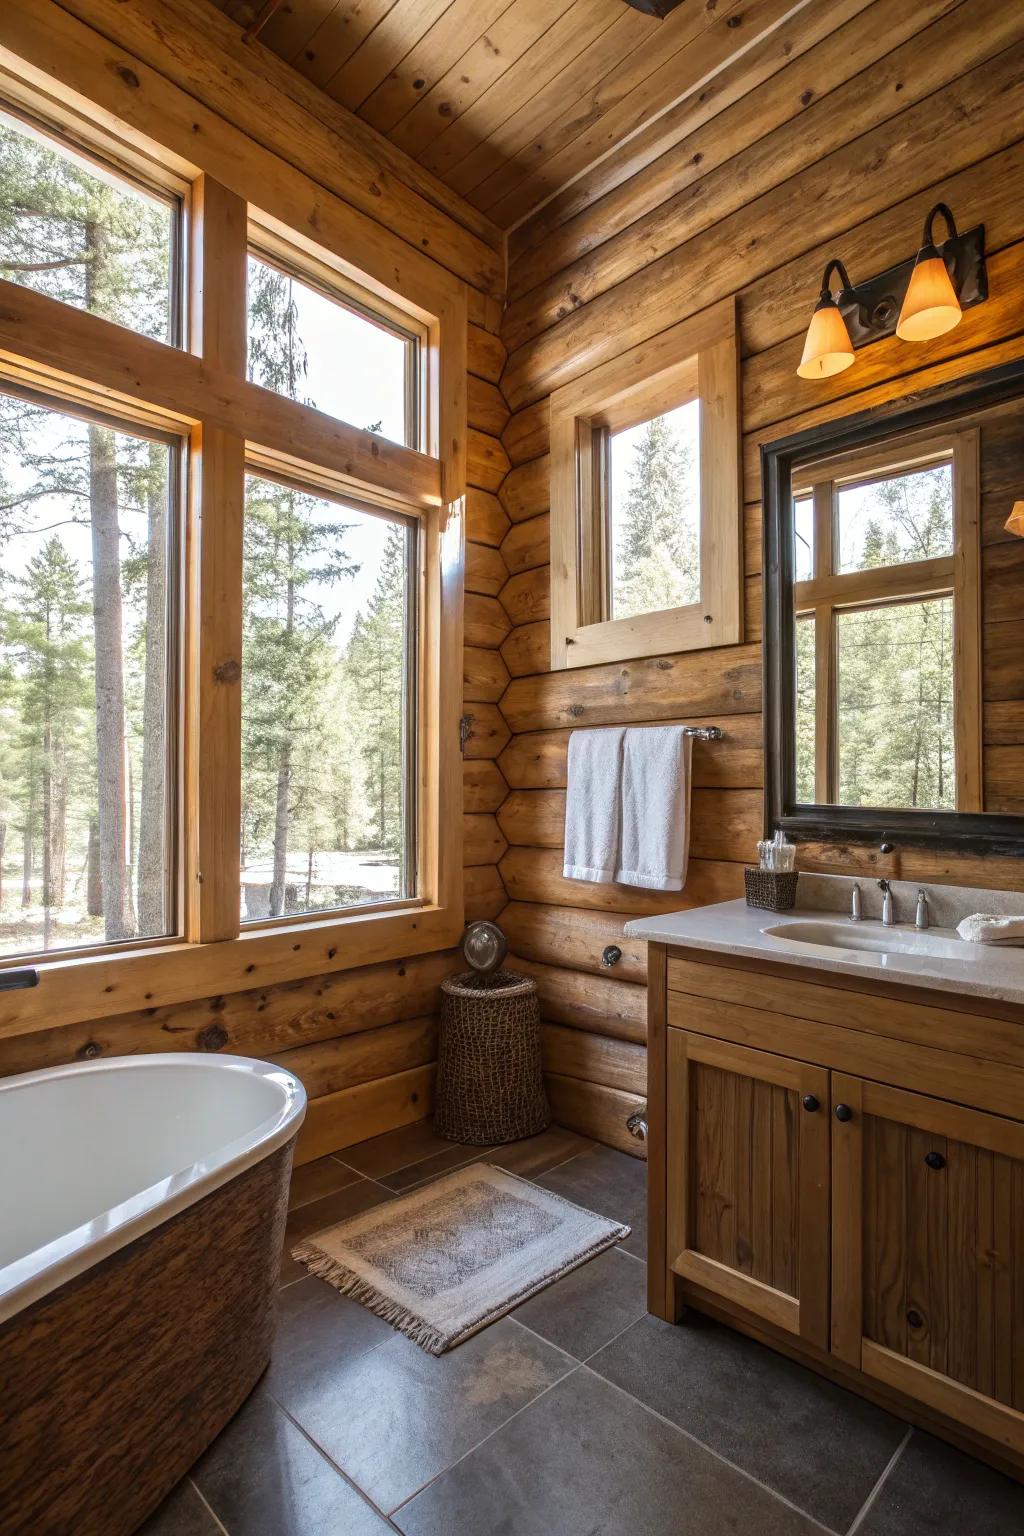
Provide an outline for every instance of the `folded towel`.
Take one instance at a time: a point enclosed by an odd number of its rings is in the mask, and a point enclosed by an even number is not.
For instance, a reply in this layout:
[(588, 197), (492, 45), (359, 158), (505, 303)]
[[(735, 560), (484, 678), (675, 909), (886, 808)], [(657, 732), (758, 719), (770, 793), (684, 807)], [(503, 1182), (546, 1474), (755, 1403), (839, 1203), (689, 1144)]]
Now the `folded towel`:
[(681, 726), (627, 729), (623, 751), (621, 848), (615, 878), (618, 883), (650, 889), (675, 891), (682, 889), (686, 879), (689, 839), (690, 767), (692, 740)]
[(992, 944), (1005, 946), (1024, 945), (1024, 916), (1003, 916), (978, 913), (967, 917), (958, 924), (957, 932), (961, 938), (970, 943)]
[(621, 818), (621, 777), (624, 727), (573, 731), (569, 740), (563, 876), (569, 879), (597, 882), (614, 880), (619, 845)]

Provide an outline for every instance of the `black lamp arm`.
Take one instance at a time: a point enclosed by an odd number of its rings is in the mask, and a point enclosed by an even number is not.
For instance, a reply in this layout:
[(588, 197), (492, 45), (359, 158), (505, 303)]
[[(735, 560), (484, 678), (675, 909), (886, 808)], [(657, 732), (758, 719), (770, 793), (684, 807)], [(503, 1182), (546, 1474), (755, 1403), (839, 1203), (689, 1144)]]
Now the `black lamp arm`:
[(929, 212), (925, 220), (921, 243), (922, 247), (935, 247), (933, 232), (933, 223), (937, 216), (941, 215), (947, 226), (947, 239), (955, 239), (959, 236), (951, 209), (944, 203), (938, 202)]
[(834, 273), (838, 274), (842, 287), (841, 291), (849, 290), (852, 286), (846, 269), (842, 261), (837, 258), (833, 258), (828, 262), (823, 276), (820, 299), (821, 302), (830, 302), (833, 297), (831, 293), (831, 280)]

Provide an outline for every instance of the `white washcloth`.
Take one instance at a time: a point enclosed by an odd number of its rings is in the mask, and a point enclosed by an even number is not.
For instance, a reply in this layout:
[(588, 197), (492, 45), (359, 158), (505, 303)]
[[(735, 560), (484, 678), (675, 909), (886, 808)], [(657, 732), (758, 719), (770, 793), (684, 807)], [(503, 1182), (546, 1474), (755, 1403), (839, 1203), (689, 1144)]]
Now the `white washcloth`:
[(692, 741), (681, 726), (628, 729), (623, 750), (621, 847), (615, 880), (619, 883), (642, 888), (673, 891), (682, 889), (686, 880), (689, 840), (690, 767)]
[(959, 923), (957, 932), (961, 938), (970, 943), (990, 944), (1010, 946), (1024, 944), (1024, 916), (1004, 916), (978, 913), (969, 916)]
[(621, 786), (624, 727), (574, 731), (569, 738), (563, 874), (566, 878), (594, 882), (607, 882), (614, 879), (619, 846), (621, 818)]

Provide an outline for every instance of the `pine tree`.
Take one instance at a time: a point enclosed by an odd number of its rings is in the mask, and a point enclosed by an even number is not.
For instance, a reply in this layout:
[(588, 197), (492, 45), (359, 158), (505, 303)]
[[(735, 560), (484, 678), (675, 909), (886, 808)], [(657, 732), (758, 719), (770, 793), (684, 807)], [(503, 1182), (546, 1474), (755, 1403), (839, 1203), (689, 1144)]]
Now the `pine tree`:
[(619, 617), (671, 608), (700, 600), (699, 550), (696, 513), (696, 492), (692, 450), (682, 442), (668, 419), (662, 415), (646, 423), (629, 470), (629, 480), (615, 562), (614, 616)]
[(391, 855), (401, 854), (403, 839), (403, 772), (406, 554), (407, 535), (402, 527), (393, 524), (389, 531), (375, 588), (365, 612), (357, 616), (347, 651), (346, 664), (359, 731), (364, 787), (370, 815), (369, 846)]
[(39, 808), (42, 855), (42, 904), (44, 908), (44, 948), (49, 946), (52, 911), (63, 907), (65, 898), (66, 838), (71, 783), (76, 757), (81, 755), (86, 713), (92, 703), (89, 648), (85, 619), (90, 610), (79, 571), (54, 534), (40, 553), (28, 562), (25, 575), (19, 580), (16, 604), (8, 619), (7, 638), (22, 683), (19, 691), (20, 731), (32, 777), (31, 799)]

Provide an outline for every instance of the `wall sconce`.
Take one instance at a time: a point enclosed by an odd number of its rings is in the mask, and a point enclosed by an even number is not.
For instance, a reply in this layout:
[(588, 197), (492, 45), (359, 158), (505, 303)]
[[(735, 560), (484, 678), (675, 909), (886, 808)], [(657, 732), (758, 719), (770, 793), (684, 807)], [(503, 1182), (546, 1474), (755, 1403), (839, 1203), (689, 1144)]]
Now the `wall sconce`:
[[(832, 259), (825, 269), (819, 298), (808, 329), (801, 361), (797, 371), (801, 378), (820, 379), (836, 375), (855, 362), (855, 352), (840, 306), (843, 301), (848, 301), (852, 291), (848, 275), (841, 261)], [(842, 286), (838, 299), (831, 291), (831, 279), (834, 272), (839, 276)]]
[(1009, 516), (1004, 526), (1006, 531), (1024, 538), (1024, 500), (1019, 500), (1014, 503)]
[[(949, 206), (938, 202), (925, 219), (921, 248), (916, 256), (858, 285), (851, 285), (842, 262), (834, 260), (828, 263), (819, 299), (811, 319), (798, 372), (800, 378), (826, 379), (851, 365), (856, 350), (894, 334), (907, 341), (926, 341), (943, 334), (958, 324), (964, 310), (984, 301), (988, 296), (983, 224), (959, 235)], [(948, 228), (947, 238), (940, 247), (934, 244), (933, 223), (940, 213)], [(833, 271), (838, 273), (843, 286), (836, 296), (829, 288)]]

